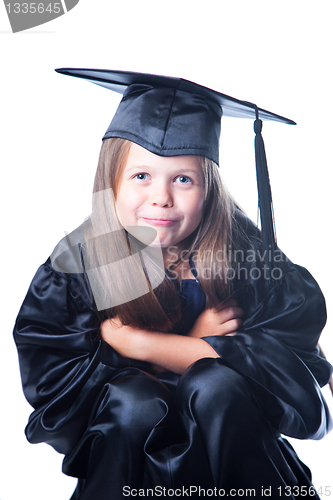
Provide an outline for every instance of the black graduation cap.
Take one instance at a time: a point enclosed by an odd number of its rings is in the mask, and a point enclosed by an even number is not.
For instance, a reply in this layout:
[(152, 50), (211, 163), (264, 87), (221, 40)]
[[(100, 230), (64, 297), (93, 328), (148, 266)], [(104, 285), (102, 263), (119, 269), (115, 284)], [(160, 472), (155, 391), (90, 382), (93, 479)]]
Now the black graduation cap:
[(108, 70), (63, 68), (55, 70), (59, 73), (82, 78), (123, 95), (117, 110), (103, 138), (118, 137), (130, 140), (160, 156), (197, 155), (206, 157), (219, 164), (219, 143), (222, 115), (233, 117), (254, 119), (256, 164), (259, 206), (264, 249), (274, 248), (276, 243), (273, 219), (272, 200), (264, 145), (261, 133), (262, 119), (291, 124), (296, 124), (291, 120), (257, 107), (255, 104), (239, 100), (184, 79), (142, 73)]

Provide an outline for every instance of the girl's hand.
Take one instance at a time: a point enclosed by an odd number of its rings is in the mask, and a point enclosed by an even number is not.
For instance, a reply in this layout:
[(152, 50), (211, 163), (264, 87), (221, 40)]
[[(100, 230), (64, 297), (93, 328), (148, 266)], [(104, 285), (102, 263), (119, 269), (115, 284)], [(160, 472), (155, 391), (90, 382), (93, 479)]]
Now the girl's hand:
[(238, 302), (234, 299), (229, 299), (223, 304), (222, 309), (217, 310), (212, 308), (207, 309), (200, 314), (188, 335), (190, 337), (199, 338), (217, 335), (234, 335), (238, 332), (242, 325), (242, 318), (245, 312), (238, 306)]

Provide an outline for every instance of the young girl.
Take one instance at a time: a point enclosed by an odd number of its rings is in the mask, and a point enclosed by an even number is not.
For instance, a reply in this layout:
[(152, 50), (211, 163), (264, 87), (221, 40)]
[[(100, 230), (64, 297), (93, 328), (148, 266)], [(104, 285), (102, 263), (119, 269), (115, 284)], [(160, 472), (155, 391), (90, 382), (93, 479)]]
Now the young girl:
[[(320, 388), (330, 380), (331, 368), (316, 345), (326, 319), (325, 302), (317, 284), (305, 269), (293, 264), (279, 251), (272, 236), (268, 177), (264, 166), (259, 117), (287, 120), (187, 81), (130, 73), (64, 69), (60, 72), (83, 77), (115, 90), (120, 88), (125, 94), (104, 138), (95, 180), (92, 216), (57, 246), (50, 259), (38, 270), (17, 318), (14, 334), (19, 354), (23, 387), (28, 400), (34, 408), (25, 432), (30, 443), (47, 442), (64, 455), (63, 473), (79, 478), (72, 500), (100, 500), (139, 497), (269, 496), (273, 498), (319, 498), (311, 484), (311, 474), (281, 434), (299, 438), (321, 439), (332, 425)], [(257, 161), (262, 232), (243, 214), (223, 186), (217, 167), (219, 131), (222, 110), (231, 114), (256, 115)]]

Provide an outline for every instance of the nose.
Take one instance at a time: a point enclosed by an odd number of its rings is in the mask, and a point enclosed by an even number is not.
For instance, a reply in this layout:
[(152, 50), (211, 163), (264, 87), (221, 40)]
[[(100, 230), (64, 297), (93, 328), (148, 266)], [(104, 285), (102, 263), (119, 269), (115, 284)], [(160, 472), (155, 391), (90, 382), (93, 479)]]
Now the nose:
[(150, 204), (154, 206), (166, 208), (173, 206), (173, 199), (171, 191), (171, 189), (165, 184), (158, 183), (153, 187), (151, 192), (150, 199)]

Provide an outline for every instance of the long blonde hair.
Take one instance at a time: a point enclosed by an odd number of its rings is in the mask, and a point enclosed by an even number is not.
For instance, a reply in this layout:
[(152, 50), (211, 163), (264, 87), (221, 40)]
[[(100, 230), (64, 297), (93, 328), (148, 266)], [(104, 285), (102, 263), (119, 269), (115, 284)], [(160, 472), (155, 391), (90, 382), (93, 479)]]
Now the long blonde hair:
[[(89, 258), (95, 268), (102, 269), (104, 262), (117, 261), (117, 270), (111, 275), (102, 271), (99, 276), (100, 289), (107, 294), (109, 290), (121, 289), (125, 286), (132, 286), (136, 279), (145, 279), (149, 292), (128, 302), (104, 310), (101, 314), (101, 320), (118, 316), (123, 324), (130, 324), (136, 327), (169, 332), (180, 319), (180, 302), (176, 287), (166, 272), (162, 283), (153, 289), (149, 279), (140, 266), (129, 266), (127, 257), (132, 253), (126, 233), (118, 220), (113, 192), (116, 197), (120, 175), (132, 142), (118, 138), (105, 139), (101, 149), (93, 190), (95, 194), (102, 191), (111, 193), (110, 197), (96, 197), (92, 209), (91, 220), (94, 234), (106, 236), (102, 238), (92, 238), (86, 235), (87, 247)], [(222, 182), (217, 165), (212, 161), (202, 157), (202, 165), (205, 182), (205, 200), (202, 219), (198, 228), (183, 242), (182, 259), (186, 260), (191, 256), (196, 268), (201, 285), (206, 295), (208, 307), (216, 307), (232, 293), (232, 283), (227, 278), (228, 271), (232, 264), (228, 257), (228, 249), (232, 244), (232, 232), (234, 212), (236, 205)], [(116, 233), (119, 237), (108, 240), (106, 235)]]

